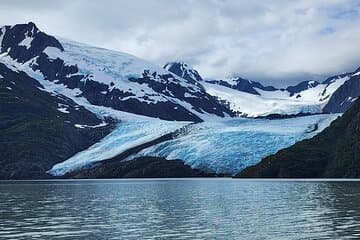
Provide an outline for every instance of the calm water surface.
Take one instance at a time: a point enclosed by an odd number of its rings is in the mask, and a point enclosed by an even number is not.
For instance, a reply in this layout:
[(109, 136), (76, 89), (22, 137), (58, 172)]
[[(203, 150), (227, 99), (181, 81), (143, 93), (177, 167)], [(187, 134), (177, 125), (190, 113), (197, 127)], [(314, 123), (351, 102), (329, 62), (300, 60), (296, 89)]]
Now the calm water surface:
[(115, 180), (0, 182), (0, 239), (351, 239), (360, 239), (360, 182), (258, 181), (245, 181), (226, 179), (189, 179), (185, 180)]

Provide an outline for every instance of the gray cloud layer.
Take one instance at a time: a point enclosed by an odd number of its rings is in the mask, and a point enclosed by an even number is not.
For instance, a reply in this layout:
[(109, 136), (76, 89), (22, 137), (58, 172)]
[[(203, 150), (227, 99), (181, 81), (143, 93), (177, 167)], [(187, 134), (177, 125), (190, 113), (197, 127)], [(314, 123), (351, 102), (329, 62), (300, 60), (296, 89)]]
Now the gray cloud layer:
[(228, 0), (110, 0), (95, 1), (75, 0), (49, 1), (31, 1), (1, 0), (0, 5), (0, 25), (33, 21), (43, 30), (52, 34), (82, 42), (130, 53), (162, 65), (167, 61), (183, 60), (197, 68), (203, 76), (210, 78), (219, 78), (236, 74), (267, 83), (273, 82), (277, 85), (303, 80), (308, 77), (315, 78), (351, 70), (360, 65), (360, 3), (356, 0), (330, 0), (266, 1), (254, 0), (250, 1)]

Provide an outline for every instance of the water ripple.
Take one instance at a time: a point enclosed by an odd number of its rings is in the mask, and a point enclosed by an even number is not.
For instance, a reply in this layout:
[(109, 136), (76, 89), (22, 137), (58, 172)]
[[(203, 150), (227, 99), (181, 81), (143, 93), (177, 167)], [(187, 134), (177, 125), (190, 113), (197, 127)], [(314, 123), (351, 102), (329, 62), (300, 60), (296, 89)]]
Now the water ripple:
[(217, 179), (215, 180), (130, 180), (84, 181), (4, 182), (0, 183), (0, 238), (9, 239), (167, 239), (345, 239), (360, 239), (360, 182), (287, 182), (265, 181), (242, 181)]

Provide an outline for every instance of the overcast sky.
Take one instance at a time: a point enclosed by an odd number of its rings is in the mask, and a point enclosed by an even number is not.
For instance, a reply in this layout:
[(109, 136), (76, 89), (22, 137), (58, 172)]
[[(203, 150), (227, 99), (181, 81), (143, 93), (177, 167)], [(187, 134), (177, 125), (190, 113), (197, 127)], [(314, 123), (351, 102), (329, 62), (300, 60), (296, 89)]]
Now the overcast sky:
[(360, 65), (360, 0), (297, 0), (281, 1), (253, 0), (249, 1), (231, 0), (103, 0), (96, 1), (82, 0), (36, 0), (32, 1), (0, 0), (0, 25), (33, 21), (42, 31), (81, 42), (129, 53), (161, 65), (169, 61), (182, 60), (195, 67), (204, 78), (220, 78), (233, 75), (239, 75), (268, 84), (272, 83), (278, 86), (310, 78), (320, 79), (329, 75), (352, 70)]

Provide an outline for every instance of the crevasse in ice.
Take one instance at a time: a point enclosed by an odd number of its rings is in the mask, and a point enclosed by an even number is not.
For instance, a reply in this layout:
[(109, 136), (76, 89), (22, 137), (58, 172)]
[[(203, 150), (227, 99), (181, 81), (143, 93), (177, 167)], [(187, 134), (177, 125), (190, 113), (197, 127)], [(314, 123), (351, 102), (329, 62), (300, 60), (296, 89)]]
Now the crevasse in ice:
[(287, 147), (302, 139), (310, 138), (330, 124), (338, 115), (333, 114), (329, 115), (318, 115), (286, 119), (275, 120), (259, 119), (234, 119), (221, 121), (205, 122), (191, 126), (189, 133), (171, 141), (164, 142), (141, 151), (137, 156), (160, 156), (169, 159), (180, 159), (192, 167), (218, 173), (234, 174), (248, 166), (256, 164), (264, 157), (277, 152), (279, 150)]

